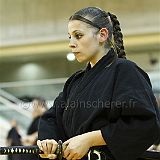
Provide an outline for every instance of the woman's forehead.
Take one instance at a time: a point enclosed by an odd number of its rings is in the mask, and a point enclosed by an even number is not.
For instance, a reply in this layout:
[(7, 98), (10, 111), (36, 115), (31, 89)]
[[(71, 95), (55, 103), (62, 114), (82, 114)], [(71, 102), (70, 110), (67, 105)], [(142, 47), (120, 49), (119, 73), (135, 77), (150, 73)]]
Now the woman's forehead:
[(71, 33), (75, 32), (76, 31), (85, 31), (89, 29), (88, 24), (79, 20), (71, 20), (70, 22), (69, 20), (68, 27), (68, 32)]

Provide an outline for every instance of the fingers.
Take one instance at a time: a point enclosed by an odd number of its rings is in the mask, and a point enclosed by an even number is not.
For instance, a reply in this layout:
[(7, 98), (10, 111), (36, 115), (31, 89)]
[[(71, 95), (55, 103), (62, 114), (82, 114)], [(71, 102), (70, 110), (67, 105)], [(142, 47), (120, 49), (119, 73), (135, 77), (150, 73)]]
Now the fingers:
[(37, 142), (37, 145), (42, 152), (43, 150), (43, 149), (41, 145), (41, 141), (39, 139)]
[(56, 159), (57, 157), (57, 155), (53, 154), (40, 154), (40, 157), (43, 158)]
[(68, 152), (66, 152), (63, 157), (68, 160), (75, 160), (80, 159), (77, 153), (71, 152), (66, 153)]
[(68, 145), (69, 144), (64, 144), (64, 142), (62, 146), (63, 150), (64, 151), (65, 151)]
[(69, 154), (68, 157), (65, 158), (68, 160), (73, 160), (73, 159), (75, 155), (76, 154)]
[(69, 150), (68, 146), (70, 141), (68, 140), (64, 142), (62, 146), (63, 147), (64, 157), (65, 158), (67, 158), (69, 155), (70, 150)]
[(58, 144), (57, 143), (55, 140), (50, 140), (46, 139), (48, 140), (41, 140), (43, 141), (38, 140), (37, 143), (37, 144), (40, 149), (41, 150), (46, 154), (53, 154), (56, 150)]
[(48, 154), (39, 154), (41, 158), (48, 158)]
[(78, 157), (77, 153), (73, 152), (73, 150), (68, 147), (70, 146), (65, 146), (66, 148), (64, 151), (64, 156), (63, 157), (68, 160), (77, 160), (78, 158)]
[(57, 142), (54, 140), (46, 140), (46, 147), (48, 151), (48, 153), (55, 153), (55, 151), (57, 147)]
[(41, 141), (41, 143), (42, 149), (45, 154), (49, 154), (47, 147), (47, 142), (48, 141), (45, 140)]
[(66, 146), (70, 143), (71, 139), (70, 139), (66, 141), (62, 144), (65, 145), (66, 145)]
[(56, 149), (57, 149), (58, 143), (54, 140), (52, 140), (52, 144), (53, 144), (51, 149), (51, 153), (55, 153)]
[(56, 159), (57, 157), (57, 155), (53, 154), (49, 154), (48, 157), (50, 159)]
[(57, 142), (54, 140), (47, 140), (49, 139), (41, 141), (39, 140), (38, 139), (37, 144), (40, 149), (41, 150), (45, 153), (44, 154), (40, 154), (40, 157), (43, 158), (56, 159), (57, 157), (58, 156), (52, 153), (55, 153), (57, 146)]
[(70, 151), (67, 147), (64, 151), (64, 158), (67, 158), (69, 156), (70, 152)]

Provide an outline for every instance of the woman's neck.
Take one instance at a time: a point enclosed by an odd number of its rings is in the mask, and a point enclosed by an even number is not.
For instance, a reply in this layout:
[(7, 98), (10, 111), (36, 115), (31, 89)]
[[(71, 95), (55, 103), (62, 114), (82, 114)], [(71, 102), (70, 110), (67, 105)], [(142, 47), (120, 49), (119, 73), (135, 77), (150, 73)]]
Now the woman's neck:
[(92, 67), (105, 55), (110, 49), (109, 48), (105, 49), (107, 48), (101, 50), (101, 51), (94, 55), (94, 58), (93, 56), (91, 60), (90, 61), (91, 67)]

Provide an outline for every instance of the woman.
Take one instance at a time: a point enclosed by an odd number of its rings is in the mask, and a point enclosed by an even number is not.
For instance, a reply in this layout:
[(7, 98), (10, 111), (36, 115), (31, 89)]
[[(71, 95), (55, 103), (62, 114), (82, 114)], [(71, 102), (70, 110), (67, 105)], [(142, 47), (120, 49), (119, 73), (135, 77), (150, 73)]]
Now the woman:
[[(87, 159), (87, 153), (93, 149), (96, 149), (105, 153), (107, 158), (113, 160), (134, 160), (141, 156), (145, 150), (151, 146), (158, 138), (159, 134), (159, 115), (155, 98), (152, 91), (150, 81), (148, 75), (134, 63), (126, 59), (123, 43), (123, 35), (122, 35), (119, 22), (116, 16), (112, 14), (95, 7), (89, 7), (80, 10), (70, 17), (68, 25), (68, 30), (70, 42), (69, 46), (79, 62), (87, 62), (88, 64), (85, 70), (79, 71), (72, 75), (66, 82), (63, 90), (56, 99), (52, 108), (45, 114), (41, 117), (39, 128), (39, 140), (37, 143), (40, 149), (44, 151), (45, 154), (40, 157), (45, 158), (56, 159), (56, 154), (54, 154), (57, 146), (57, 142), (60, 138), (64, 143), (64, 158), (68, 160)], [(90, 158), (94, 160), (98, 158)]]

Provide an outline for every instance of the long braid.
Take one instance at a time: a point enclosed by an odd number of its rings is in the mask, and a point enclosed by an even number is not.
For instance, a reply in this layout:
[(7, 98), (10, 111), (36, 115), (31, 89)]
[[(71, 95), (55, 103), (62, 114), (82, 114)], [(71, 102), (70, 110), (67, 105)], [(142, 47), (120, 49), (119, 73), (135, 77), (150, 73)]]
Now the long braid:
[(113, 27), (113, 31), (114, 41), (117, 53), (119, 58), (126, 58), (126, 56), (123, 43), (123, 35), (121, 31), (120, 24), (117, 18), (114, 14), (108, 13), (112, 22)]

